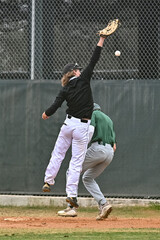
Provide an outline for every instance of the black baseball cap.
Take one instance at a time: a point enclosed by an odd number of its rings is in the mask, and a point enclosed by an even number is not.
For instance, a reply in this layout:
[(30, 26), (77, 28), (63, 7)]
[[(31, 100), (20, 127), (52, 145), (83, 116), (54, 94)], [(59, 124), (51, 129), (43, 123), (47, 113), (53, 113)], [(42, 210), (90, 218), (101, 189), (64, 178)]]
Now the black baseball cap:
[(81, 70), (83, 68), (81, 67), (76, 63), (67, 63), (69, 64), (65, 65), (62, 73), (63, 75), (67, 73), (77, 69)]

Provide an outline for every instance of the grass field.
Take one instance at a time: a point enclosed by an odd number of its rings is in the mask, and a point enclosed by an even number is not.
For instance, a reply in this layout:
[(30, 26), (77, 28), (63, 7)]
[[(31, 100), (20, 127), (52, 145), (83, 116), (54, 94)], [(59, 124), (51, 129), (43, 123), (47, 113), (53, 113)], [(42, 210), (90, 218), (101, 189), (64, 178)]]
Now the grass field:
[(106, 232), (100, 233), (102, 232), (84, 233), (80, 233), (74, 232), (76, 233), (64, 233), (44, 234), (27, 233), (23, 234), (17, 234), (7, 235), (0, 236), (0, 239), (5, 240), (13, 239), (16, 240), (23, 240), (27, 239), (32, 240), (49, 240), (68, 239), (72, 240), (75, 239), (79, 240), (77, 239), (97, 240), (95, 239), (102, 240), (135, 240), (159, 240), (160, 238), (160, 234), (157, 232)]
[[(37, 225), (36, 227), (20, 228), (14, 227), (14, 224), (9, 227), (0, 227), (0, 239), (5, 240), (13, 239), (16, 240), (22, 240), (29, 239), (35, 240), (48, 239), (46, 240), (55, 239), (53, 240), (62, 239), (86, 239), (88, 240), (93, 239), (116, 240), (160, 240), (160, 226), (155, 228), (120, 228), (109, 228), (97, 229), (91, 228), (89, 229), (81, 227), (72, 228), (72, 222), (77, 220), (75, 218), (64, 218), (65, 222), (71, 223), (71, 228), (63, 228), (58, 229), (54, 228), (44, 228)], [(52, 207), (0, 207), (0, 218), (17, 217), (44, 218), (51, 218), (55, 216), (58, 210), (62, 208)], [(115, 208), (111, 214), (112, 218), (118, 218), (135, 219), (139, 218), (144, 219), (160, 219), (160, 205), (152, 205), (148, 207), (127, 207)], [(94, 219), (97, 213), (97, 208), (80, 208), (78, 212), (78, 218), (87, 218)]]

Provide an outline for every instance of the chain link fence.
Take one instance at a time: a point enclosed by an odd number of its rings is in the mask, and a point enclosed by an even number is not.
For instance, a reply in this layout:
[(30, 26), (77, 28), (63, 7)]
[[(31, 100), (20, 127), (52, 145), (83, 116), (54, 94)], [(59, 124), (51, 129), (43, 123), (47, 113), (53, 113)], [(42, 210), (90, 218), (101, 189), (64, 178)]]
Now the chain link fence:
[[(158, 79), (160, 75), (160, 7), (159, 0), (53, 0), (0, 0), (0, 79), (54, 80), (61, 78), (63, 66), (69, 62), (78, 62), (84, 69), (87, 65), (99, 38), (95, 33), (106, 26), (110, 19), (119, 18), (121, 22), (121, 26), (116, 33), (106, 39), (100, 60), (96, 66), (94, 72), (94, 79), (118, 79)], [(121, 56), (117, 58), (114, 54), (116, 50), (121, 50)]]

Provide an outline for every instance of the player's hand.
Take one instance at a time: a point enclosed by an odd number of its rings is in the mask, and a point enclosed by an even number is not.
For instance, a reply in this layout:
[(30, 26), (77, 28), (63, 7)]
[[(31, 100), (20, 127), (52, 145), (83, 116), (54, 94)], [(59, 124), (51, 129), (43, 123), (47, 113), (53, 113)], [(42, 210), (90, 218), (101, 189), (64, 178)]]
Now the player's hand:
[(113, 147), (114, 153), (116, 150), (116, 143), (114, 143)]
[(49, 118), (45, 113), (45, 111), (42, 115), (42, 118), (45, 120)]

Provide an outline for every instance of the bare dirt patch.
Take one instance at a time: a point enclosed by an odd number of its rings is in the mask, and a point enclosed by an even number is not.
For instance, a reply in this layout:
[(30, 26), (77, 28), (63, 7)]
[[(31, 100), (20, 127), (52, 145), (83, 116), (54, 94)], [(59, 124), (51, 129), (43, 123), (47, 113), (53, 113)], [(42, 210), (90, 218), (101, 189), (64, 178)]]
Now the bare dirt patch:
[(39, 217), (41, 218), (33, 217), (0, 217), (0, 227), (3, 228), (13, 228), (11, 229), (23, 228), (27, 229), (28, 228), (42, 228), (49, 229), (47, 228), (58, 229), (73, 229), (77, 228), (82, 229), (92, 229), (96, 230), (100, 229), (123, 228), (131, 228), (135, 229), (146, 228), (160, 228), (160, 219), (158, 218), (127, 218), (109, 217), (109, 218), (102, 221), (97, 221), (93, 218), (89, 217), (77, 217), (73, 218), (69, 217), (65, 218), (66, 217)]

